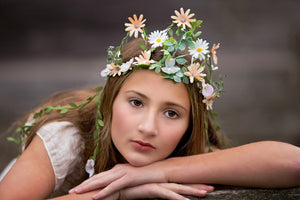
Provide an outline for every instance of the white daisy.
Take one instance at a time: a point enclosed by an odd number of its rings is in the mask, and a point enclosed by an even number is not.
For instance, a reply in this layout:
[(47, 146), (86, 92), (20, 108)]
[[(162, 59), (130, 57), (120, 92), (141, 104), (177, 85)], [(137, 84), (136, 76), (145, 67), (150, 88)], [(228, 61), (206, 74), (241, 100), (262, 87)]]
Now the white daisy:
[(161, 43), (165, 42), (166, 39), (168, 39), (167, 32), (165, 31), (156, 31), (152, 32), (149, 36), (149, 43), (152, 44), (153, 49), (154, 48), (159, 47), (164, 45)]
[(206, 55), (209, 51), (208, 50), (209, 46), (208, 48), (209, 43), (205, 40), (201, 39), (197, 38), (199, 39), (195, 42), (195, 47), (191, 49), (190, 47), (189, 52), (191, 56), (192, 54), (192, 57), (197, 59), (198, 57), (200, 60), (204, 60), (205, 58), (205, 53)]

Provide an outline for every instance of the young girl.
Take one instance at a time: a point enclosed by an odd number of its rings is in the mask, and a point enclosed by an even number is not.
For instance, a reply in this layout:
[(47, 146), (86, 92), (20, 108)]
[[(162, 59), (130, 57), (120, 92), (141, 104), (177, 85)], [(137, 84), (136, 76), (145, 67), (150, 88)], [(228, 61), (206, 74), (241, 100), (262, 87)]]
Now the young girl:
[[(51, 196), (60, 196), (87, 178), (84, 167), (91, 177), (96, 169), (97, 174), (70, 191), (68, 195), (62, 196), (57, 199), (125, 199), (146, 198), (185, 199), (181, 194), (203, 196), (214, 188), (205, 184), (219, 184), (258, 187), (291, 187), (300, 185), (300, 148), (288, 144), (276, 142), (260, 142), (223, 150), (223, 140), (218, 134), (213, 119), (212, 107), (213, 99), (220, 96), (222, 83), (213, 81), (212, 73), (216, 68), (212, 63), (217, 64), (216, 55), (217, 44), (208, 52), (208, 42), (198, 39), (200, 33), (195, 31), (201, 22), (190, 18), (194, 15), (182, 9), (175, 12), (174, 23), (165, 30), (153, 32), (148, 36), (145, 30), (143, 16), (130, 18), (131, 24), (127, 24), (128, 37), (133, 35), (137, 38), (140, 31), (143, 37), (123, 45), (127, 38), (124, 39), (119, 47), (109, 50), (109, 64), (101, 74), (108, 77), (106, 85), (101, 93), (94, 89), (60, 93), (54, 96), (44, 105), (30, 115), (27, 124), (30, 129), (27, 133), (24, 151), (0, 184), (0, 196), (4, 199), (43, 199)], [(171, 30), (177, 27), (178, 42)]]

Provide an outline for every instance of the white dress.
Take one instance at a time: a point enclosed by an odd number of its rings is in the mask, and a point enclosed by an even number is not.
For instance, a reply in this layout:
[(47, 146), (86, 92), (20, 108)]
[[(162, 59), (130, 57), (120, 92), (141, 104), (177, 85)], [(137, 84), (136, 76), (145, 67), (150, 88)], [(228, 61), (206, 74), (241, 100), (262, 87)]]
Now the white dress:
[[(52, 122), (45, 125), (40, 128), (36, 133), (42, 140), (51, 162), (55, 176), (55, 187), (51, 197), (62, 195), (67, 193), (69, 189), (79, 184), (86, 175), (85, 170), (84, 149), (84, 142), (78, 130), (71, 122), (65, 121), (59, 122)], [(1, 174), (1, 178), (6, 174), (13, 165), (15, 161), (12, 161)]]

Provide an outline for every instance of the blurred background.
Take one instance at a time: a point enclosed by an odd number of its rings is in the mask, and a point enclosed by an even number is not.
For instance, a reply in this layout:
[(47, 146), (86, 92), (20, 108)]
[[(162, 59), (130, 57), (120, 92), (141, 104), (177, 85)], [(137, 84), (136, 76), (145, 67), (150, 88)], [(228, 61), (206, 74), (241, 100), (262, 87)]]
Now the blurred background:
[(197, 18), (203, 20), (202, 29), (202, 37), (212, 44), (221, 42), (221, 47), (218, 51), (219, 65), (219, 74), (227, 76), (224, 79), (225, 91), (221, 98), (215, 101), (214, 108), (219, 114), (218, 118), (223, 132), (231, 139), (233, 146), (263, 140), (278, 140), (291, 143), (300, 146), (300, 11), (300, 0), (263, 0), (229, 0), (225, 1), (221, 0), (153, 0), (149, 1), (135, 0), (124, 1), (120, 0), (45, 0), (41, 1), (29, 0), (1, 0), (0, 5), (0, 116), (0, 171), (16, 155), (18, 147), (13, 143), (5, 141), (8, 135), (6, 131), (13, 122), (21, 117), (29, 110), (35, 107), (49, 95), (57, 91), (103, 84), (104, 80), (98, 74), (106, 66), (106, 50), (109, 45), (117, 46), (125, 35), (124, 24), (132, 14), (143, 14), (146, 19), (146, 26), (149, 32), (167, 27), (172, 21), (170, 16), (174, 14), (174, 9), (185, 8), (190, 8)]

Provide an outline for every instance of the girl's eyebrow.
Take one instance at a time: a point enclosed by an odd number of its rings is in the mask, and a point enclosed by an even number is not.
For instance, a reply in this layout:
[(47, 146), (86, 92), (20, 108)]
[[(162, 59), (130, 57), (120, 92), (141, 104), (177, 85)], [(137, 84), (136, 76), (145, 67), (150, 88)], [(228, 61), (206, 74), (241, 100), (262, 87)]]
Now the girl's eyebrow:
[[(187, 108), (186, 108), (180, 104), (173, 102), (167, 101), (169, 102), (165, 102), (165, 105), (169, 106), (173, 106), (178, 107), (182, 109), (186, 112), (188, 112)], [(149, 100), (149, 99), (146, 95), (135, 90), (129, 90), (124, 93), (134, 93), (138, 95), (147, 100)]]
[(135, 90), (127, 90), (129, 91), (125, 91), (125, 93), (134, 93), (142, 97), (142, 98), (149, 99), (146, 95)]

